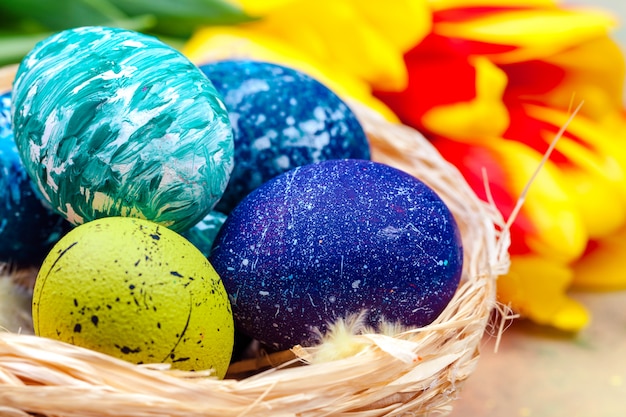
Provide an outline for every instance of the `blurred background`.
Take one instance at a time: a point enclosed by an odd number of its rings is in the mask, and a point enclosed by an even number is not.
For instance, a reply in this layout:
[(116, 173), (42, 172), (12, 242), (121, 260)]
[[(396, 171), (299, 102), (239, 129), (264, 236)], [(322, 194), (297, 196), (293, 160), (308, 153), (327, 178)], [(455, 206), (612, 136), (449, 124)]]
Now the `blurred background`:
[[(619, 26), (613, 31), (612, 36), (621, 46), (622, 50), (626, 52), (626, 1), (622, 0), (597, 0), (593, 1), (579, 0), (567, 0), (562, 3), (567, 4), (585, 6), (592, 6), (602, 8), (608, 11), (618, 18), (619, 22)], [(624, 100), (626, 103), (626, 91), (624, 94)]]
[(592, 1), (588, 0), (567, 0), (562, 3), (567, 4), (585, 6), (590, 6), (603, 8), (615, 15), (619, 20), (620, 24), (618, 28), (614, 31), (613, 36), (620, 44), (625, 51), (626, 49), (626, 2), (622, 0), (596, 0)]

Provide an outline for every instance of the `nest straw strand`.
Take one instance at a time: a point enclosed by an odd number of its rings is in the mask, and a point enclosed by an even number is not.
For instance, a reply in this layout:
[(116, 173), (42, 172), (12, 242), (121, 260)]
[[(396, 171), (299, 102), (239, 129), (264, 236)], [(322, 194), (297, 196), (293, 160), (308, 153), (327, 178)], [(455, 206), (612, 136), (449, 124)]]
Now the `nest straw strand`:
[[(276, 365), (271, 357), (255, 361), (256, 365), (274, 363), (272, 367), (242, 378), (213, 379), (209, 373), (172, 371), (163, 366), (136, 365), (79, 347), (31, 335), (0, 332), (0, 416), (28, 416), (34, 414), (52, 417), (94, 416), (156, 417), (233, 416), (423, 416), (448, 414), (460, 388), (477, 366), (481, 340), (491, 324), (492, 312), (497, 308), (495, 287), (497, 277), (507, 272), (509, 266), (508, 249), (510, 236), (498, 211), (477, 197), (455, 167), (448, 163), (422, 135), (408, 127), (387, 122), (375, 112), (357, 103), (350, 103), (361, 122), (371, 143), (372, 159), (394, 166), (414, 175), (432, 187), (448, 205), (460, 227), (464, 248), (464, 268), (460, 285), (453, 299), (440, 316), (430, 325), (393, 334), (358, 334), (353, 336), (357, 350), (352, 354), (329, 362), (318, 360), (317, 355), (326, 345), (308, 348), (296, 346), (286, 357), (295, 359)], [(9, 89), (15, 67), (0, 69), (0, 91)]]

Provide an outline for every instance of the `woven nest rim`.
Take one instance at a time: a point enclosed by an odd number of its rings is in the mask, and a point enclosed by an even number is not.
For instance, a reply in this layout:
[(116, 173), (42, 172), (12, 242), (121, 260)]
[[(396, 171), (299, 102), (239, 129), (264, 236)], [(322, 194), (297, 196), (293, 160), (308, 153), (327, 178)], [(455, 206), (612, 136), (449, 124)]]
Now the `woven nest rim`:
[[(297, 347), (287, 352), (253, 359), (252, 369), (270, 365), (269, 369), (241, 378), (230, 378), (220, 381), (203, 372), (189, 373), (170, 370), (163, 366), (147, 366), (135, 365), (89, 350), (32, 335), (0, 331), (0, 415), (25, 416), (35, 413), (47, 416), (107, 416), (111, 415), (140, 416), (247, 416), (260, 415), (291, 416), (360, 415), (364, 416), (397, 415), (410, 411), (415, 415), (448, 414), (458, 391), (475, 368), (480, 354), (480, 343), (485, 332), (492, 332), (498, 337), (504, 326), (493, 320), (493, 312), (498, 310), (503, 321), (511, 317), (508, 310), (496, 302), (496, 278), (508, 271), (510, 235), (501, 216), (494, 205), (478, 198), (455, 167), (446, 161), (420, 133), (407, 126), (388, 122), (375, 112), (357, 102), (349, 101), (370, 140), (373, 160), (393, 166), (416, 176), (435, 190), (448, 205), (461, 229), (465, 260), (461, 283), (453, 299), (440, 316), (430, 325), (393, 335), (375, 334), (354, 334), (354, 341), (358, 348), (354, 354), (328, 362), (316, 360), (321, 349)], [(0, 68), (0, 92), (9, 89), (16, 67)], [(230, 372), (239, 365), (245, 371), (252, 363), (232, 364)]]

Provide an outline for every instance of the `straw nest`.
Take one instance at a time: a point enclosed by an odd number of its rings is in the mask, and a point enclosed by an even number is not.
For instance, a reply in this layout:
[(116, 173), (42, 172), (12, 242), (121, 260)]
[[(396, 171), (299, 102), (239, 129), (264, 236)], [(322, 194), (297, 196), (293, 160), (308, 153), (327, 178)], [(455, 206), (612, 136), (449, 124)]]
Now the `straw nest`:
[[(460, 226), (464, 247), (465, 264), (461, 283), (452, 301), (436, 321), (426, 327), (406, 330), (395, 334), (348, 334), (350, 351), (343, 355), (333, 332), (319, 346), (310, 348), (296, 347), (289, 351), (268, 355), (258, 352), (256, 357), (233, 363), (226, 378), (220, 381), (203, 372), (188, 373), (172, 371), (161, 365), (145, 366), (135, 365), (85, 349), (23, 333), (0, 332), (0, 416), (121, 416), (130, 417), (169, 416), (401, 416), (423, 416), (449, 413), (460, 388), (476, 367), (482, 337), (486, 332), (499, 330), (493, 312), (498, 310), (495, 292), (497, 276), (507, 272), (509, 235), (500, 215), (494, 207), (478, 198), (455, 167), (445, 161), (424, 137), (410, 127), (389, 123), (368, 108), (352, 103), (371, 142), (373, 159), (399, 168), (416, 176), (436, 190), (449, 206)], [(11, 67), (0, 70), (0, 91), (9, 89), (15, 69)], [(18, 276), (6, 269), (1, 275)], [(329, 359), (328, 351), (338, 353)]]

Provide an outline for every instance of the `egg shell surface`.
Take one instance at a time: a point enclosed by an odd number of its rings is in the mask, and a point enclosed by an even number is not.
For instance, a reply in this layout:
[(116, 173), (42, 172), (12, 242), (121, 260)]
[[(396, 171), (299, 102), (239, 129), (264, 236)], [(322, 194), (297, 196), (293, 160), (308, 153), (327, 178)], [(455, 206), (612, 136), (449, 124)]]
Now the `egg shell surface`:
[(223, 225), (227, 217), (228, 216), (217, 211), (211, 211), (199, 222), (193, 227), (182, 233), (182, 235), (187, 239), (203, 253), (207, 257), (210, 255), (211, 249), (215, 239), (219, 231)]
[(34, 265), (38, 266), (56, 241), (72, 227), (66, 220), (46, 206), (34, 186), (25, 169), (15, 145), (10, 115), (11, 92), (0, 93), (0, 262), (7, 262), (25, 266)]
[(454, 218), (446, 205), (432, 189), (413, 176), (384, 164), (362, 160), (330, 160), (293, 169), (267, 182), (249, 195), (231, 213), (216, 238), (210, 260), (222, 278), (230, 298), (237, 328), (265, 344), (277, 349), (287, 349), (297, 344), (310, 345), (317, 343), (316, 330), (323, 335), (329, 322), (366, 311), (366, 323), (376, 328), (382, 320), (412, 327), (420, 327), (431, 323), (445, 308), (455, 293), (461, 276), (463, 255), (460, 233)]
[(213, 208), (226, 187), (233, 164), (233, 148), (232, 129), (221, 98), (207, 77), (181, 53), (153, 37), (127, 30), (102, 27), (80, 27), (60, 32), (38, 43), (19, 65), (13, 88), (12, 116), (16, 144), (27, 171), (44, 197), (53, 208), (75, 225), (101, 217), (124, 216), (149, 219), (179, 231), (188, 229), (199, 221)]
[(34, 328), (37, 335), (78, 345), (135, 363), (170, 363), (175, 369), (192, 370), (214, 369), (218, 377), (224, 377), (231, 358), (234, 341), (234, 326), (230, 304), (221, 279), (206, 258), (190, 243), (180, 235), (161, 225), (146, 220), (121, 217), (109, 217), (95, 220), (76, 227), (57, 243), (44, 261), (35, 283), (32, 308)]
[(273, 63), (250, 60), (226, 60), (200, 66), (201, 70), (208, 76), (224, 99), (234, 133), (234, 167), (226, 191), (215, 209), (227, 214), (250, 192), (268, 180), (295, 167), (331, 159), (370, 159), (370, 150), (367, 138), (356, 116), (343, 100), (323, 84), (303, 72)]

